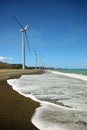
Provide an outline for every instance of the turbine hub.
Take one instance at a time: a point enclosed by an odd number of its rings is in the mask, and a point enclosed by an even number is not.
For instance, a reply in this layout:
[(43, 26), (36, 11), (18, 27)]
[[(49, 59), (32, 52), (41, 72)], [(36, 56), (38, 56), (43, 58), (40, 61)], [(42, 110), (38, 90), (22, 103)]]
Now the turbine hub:
[(26, 31), (25, 30), (24, 28), (19, 30), (22, 32)]

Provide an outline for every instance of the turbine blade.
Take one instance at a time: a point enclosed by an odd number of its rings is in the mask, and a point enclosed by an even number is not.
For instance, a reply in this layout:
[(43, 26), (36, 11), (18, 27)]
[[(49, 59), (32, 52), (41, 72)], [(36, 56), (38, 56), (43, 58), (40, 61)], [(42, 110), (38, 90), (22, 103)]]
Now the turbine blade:
[(29, 25), (27, 24), (24, 29), (26, 30), (27, 29)]
[(30, 47), (28, 37), (26, 31), (25, 32), (25, 36), (27, 43), (27, 45), (30, 52)]
[(23, 30), (24, 28), (21, 24), (14, 15), (13, 17), (18, 24)]
[(34, 48), (33, 47), (34, 53), (36, 52)]

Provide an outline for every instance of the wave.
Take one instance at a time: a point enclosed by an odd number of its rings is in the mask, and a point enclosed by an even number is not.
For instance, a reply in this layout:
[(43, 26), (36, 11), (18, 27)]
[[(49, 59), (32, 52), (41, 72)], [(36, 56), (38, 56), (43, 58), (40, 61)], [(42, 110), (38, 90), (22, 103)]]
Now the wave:
[[(10, 84), (14, 90), (15, 90), (24, 96), (25, 96), (34, 100), (40, 103), (40, 107), (38, 107), (33, 115), (31, 120), (34, 125), (41, 130), (54, 130), (52, 129), (59, 130), (86, 130), (87, 126), (87, 100), (85, 99), (86, 97), (87, 92), (86, 91), (86, 82), (83, 81), (87, 81), (86, 78), (82, 78), (84, 77), (83, 75), (75, 74), (69, 74), (53, 71), (45, 71), (47, 72), (41, 75), (24, 75), (22, 76), (18, 79), (11, 79), (7, 80), (8, 84)], [(52, 100), (60, 102), (61, 100), (64, 104), (64, 106), (52, 103)], [(65, 103), (72, 105), (75, 105), (77, 108), (69, 108), (65, 106)], [(82, 109), (78, 109), (78, 107), (76, 106), (82, 106)], [(64, 77), (69, 77), (72, 79), (66, 78)], [(76, 80), (78, 79), (82, 80), (80, 81)], [(46, 98), (47, 100), (47, 101), (45, 100)]]
[(32, 122), (35, 126), (41, 130), (54, 130), (52, 129), (59, 130), (86, 130), (87, 128), (87, 111), (81, 111), (67, 108), (60, 106), (53, 106), (53, 104), (48, 103), (44, 103), (40, 106), (42, 107), (37, 108), (32, 118)]
[(46, 72), (50, 72), (56, 74), (69, 77), (79, 79), (85, 81), (87, 81), (87, 76), (81, 74), (69, 73), (57, 72), (59, 71), (46, 70)]

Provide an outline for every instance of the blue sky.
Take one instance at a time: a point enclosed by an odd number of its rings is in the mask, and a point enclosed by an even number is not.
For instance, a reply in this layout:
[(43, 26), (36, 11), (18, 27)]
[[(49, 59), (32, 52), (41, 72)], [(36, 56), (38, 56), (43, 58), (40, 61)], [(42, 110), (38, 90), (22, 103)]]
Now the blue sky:
[(38, 52), (38, 65), (50, 66), (54, 67), (65, 68), (87, 68), (87, 1), (85, 0), (1, 0), (0, 7), (0, 61), (4, 62), (13, 63), (22, 63), (22, 53), (21, 49), (22, 44), (21, 40), (22, 36), (21, 37), (20, 27), (13, 18), (14, 15), (21, 23), (24, 27), (29, 22), (29, 26), (27, 30), (27, 33), (30, 45), (30, 53), (27, 46), (27, 44), (25, 41), (26, 47), (26, 65), (30, 66), (34, 66), (35, 64), (35, 57), (33, 49), (34, 47)]

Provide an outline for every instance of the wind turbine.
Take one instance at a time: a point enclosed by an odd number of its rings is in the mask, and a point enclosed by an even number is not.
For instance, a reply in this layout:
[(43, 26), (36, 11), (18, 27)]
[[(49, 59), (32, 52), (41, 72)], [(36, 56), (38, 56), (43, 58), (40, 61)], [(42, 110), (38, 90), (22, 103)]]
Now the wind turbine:
[(20, 30), (22, 33), (22, 68), (24, 71), (25, 67), (25, 36), (28, 44), (28, 48), (30, 49), (28, 40), (26, 31), (28, 27), (28, 23), (26, 26), (22, 26), (22, 25), (17, 19), (14, 15), (13, 17), (21, 28)]
[(37, 57), (38, 53), (34, 48), (35, 60), (35, 69), (37, 69)]

